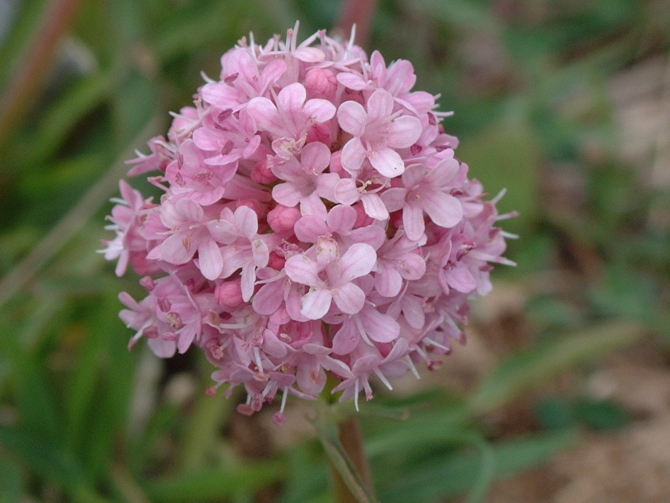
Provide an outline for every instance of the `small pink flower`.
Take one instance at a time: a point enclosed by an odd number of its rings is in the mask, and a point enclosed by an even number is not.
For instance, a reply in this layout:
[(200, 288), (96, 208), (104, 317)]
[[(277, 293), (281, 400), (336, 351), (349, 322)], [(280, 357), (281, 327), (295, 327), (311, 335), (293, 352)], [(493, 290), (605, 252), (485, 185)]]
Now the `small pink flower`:
[(337, 117), (340, 127), (353, 136), (342, 149), (342, 165), (347, 171), (354, 173), (360, 169), (365, 159), (382, 175), (392, 178), (402, 174), (405, 168), (404, 161), (396, 149), (408, 148), (416, 142), (421, 135), (422, 129), (420, 120), (414, 116), (403, 115), (399, 112), (394, 113), (393, 98), (389, 92), (383, 89), (378, 89), (369, 97), (366, 108), (354, 101), (346, 101), (338, 108)]

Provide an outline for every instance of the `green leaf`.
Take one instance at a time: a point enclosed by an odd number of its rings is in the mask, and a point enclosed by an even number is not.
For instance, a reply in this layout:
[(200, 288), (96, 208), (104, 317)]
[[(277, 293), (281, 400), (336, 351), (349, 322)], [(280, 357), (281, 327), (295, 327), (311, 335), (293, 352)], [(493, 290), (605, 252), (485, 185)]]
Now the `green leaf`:
[(639, 325), (622, 322), (611, 323), (583, 330), (573, 335), (544, 341), (528, 351), (514, 355), (502, 363), (496, 371), (479, 385), (468, 401), (471, 409), (478, 414), (485, 413), (499, 408), (532, 389), (536, 388), (548, 379), (555, 376), (560, 372), (572, 366), (586, 362), (603, 355), (612, 350), (624, 347), (634, 342), (644, 332)]
[(239, 495), (252, 493), (282, 480), (286, 475), (286, 467), (283, 462), (272, 461), (268, 462), (249, 464), (231, 468), (219, 469), (209, 468), (190, 473), (167, 476), (159, 480), (147, 482), (145, 488), (147, 494), (153, 503), (190, 503), (196, 501), (219, 501), (224, 498), (231, 498)]
[[(404, 466), (400, 473), (382, 474), (384, 478), (378, 483), (380, 500), (386, 503), (423, 503), (456, 496), (481, 483), (483, 466), (490, 462), (490, 467), (494, 467), (491, 478), (495, 479), (524, 470), (534, 468), (545, 462), (556, 453), (573, 445), (577, 438), (575, 431), (562, 431), (555, 433), (535, 436), (501, 443), (495, 446), (483, 457), (482, 452), (476, 453), (469, 449), (463, 450), (451, 455), (426, 457), (408, 466)], [(481, 491), (477, 489), (471, 495), (474, 499), (479, 497)]]

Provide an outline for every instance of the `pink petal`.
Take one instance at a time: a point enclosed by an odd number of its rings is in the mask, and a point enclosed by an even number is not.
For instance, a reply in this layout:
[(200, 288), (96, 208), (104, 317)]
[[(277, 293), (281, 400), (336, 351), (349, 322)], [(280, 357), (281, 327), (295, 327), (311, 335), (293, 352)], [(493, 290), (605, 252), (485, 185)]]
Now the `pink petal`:
[(300, 161), (302, 168), (308, 172), (319, 174), (323, 172), (330, 163), (331, 153), (329, 147), (320, 142), (313, 142), (308, 144), (302, 149), (301, 154)]
[(368, 122), (374, 122), (387, 117), (392, 114), (394, 103), (393, 96), (387, 91), (383, 89), (377, 89), (368, 99), (367, 104)]
[(407, 322), (410, 326), (416, 329), (422, 329), (425, 323), (425, 312), (424, 314), (422, 303), (420, 299), (412, 295), (406, 295), (403, 299), (402, 311)]
[(409, 280), (417, 280), (423, 277), (426, 271), (426, 266), (424, 258), (419, 255), (420, 254), (410, 252), (402, 256), (399, 262), (398, 270), (402, 277)]
[(254, 297), (252, 304), (254, 311), (262, 315), (270, 315), (276, 312), (283, 303), (284, 281), (278, 280), (266, 284), (261, 287)]
[(354, 101), (346, 101), (340, 105), (337, 111), (337, 117), (340, 127), (345, 131), (357, 137), (363, 136), (365, 132), (365, 127), (368, 121), (368, 115), (362, 105)]
[(322, 99), (309, 99), (303, 109), (310, 121), (314, 124), (321, 124), (333, 118), (336, 112), (336, 107), (329, 101)]
[(350, 173), (355, 173), (360, 169), (368, 153), (364, 147), (359, 137), (354, 137), (346, 143), (342, 150), (341, 163), (343, 168)]
[(279, 134), (283, 133), (284, 125), (279, 116), (276, 106), (268, 99), (264, 97), (258, 97), (251, 99), (247, 105), (246, 110), (251, 117), (255, 120), (257, 128), (261, 130), (275, 132)]
[(353, 283), (347, 283), (334, 290), (333, 298), (338, 308), (344, 313), (353, 315), (361, 311), (365, 303), (365, 294), (358, 286)]
[(291, 256), (285, 263), (285, 270), (288, 277), (294, 282), (310, 286), (315, 286), (321, 282), (318, 277), (318, 268), (316, 262), (303, 254)]
[(283, 88), (281, 90), (277, 96), (277, 100), (278, 104), (277, 109), (280, 109), (286, 112), (296, 111), (302, 108), (306, 98), (306, 89), (302, 84), (295, 82), (297, 83), (290, 84)]
[(356, 181), (351, 178), (345, 178), (337, 182), (334, 188), (334, 196), (337, 202), (349, 206), (360, 200), (360, 192), (356, 186)]
[(162, 259), (173, 264), (184, 264), (191, 260), (195, 254), (196, 248), (191, 242), (191, 237), (183, 233), (179, 232), (168, 237), (162, 244), (160, 248), (160, 251)]
[(387, 343), (397, 339), (400, 333), (400, 326), (393, 318), (385, 314), (381, 313), (376, 308), (370, 308), (363, 311), (360, 315), (362, 324), (367, 334), (374, 342)]
[[(383, 192), (380, 196), (388, 211), (393, 212), (400, 210), (405, 204), (406, 197), (408, 191), (404, 188), (398, 187), (396, 188), (390, 188)], [(403, 175), (403, 181), (405, 176)], [(408, 172), (406, 170), (405, 174)]]
[(348, 354), (356, 348), (359, 342), (360, 338), (358, 329), (354, 322), (345, 322), (333, 338), (332, 346), (334, 354), (343, 355)]
[(392, 298), (396, 296), (400, 291), (403, 283), (401, 274), (396, 269), (386, 266), (382, 271), (378, 271), (375, 278), (375, 287), (381, 296)]
[(342, 72), (342, 73), (337, 74), (337, 81), (346, 87), (353, 90), (360, 91), (368, 88), (369, 86), (367, 82), (360, 75), (352, 73), (346, 73)]
[(190, 221), (189, 224), (199, 222), (203, 220), (204, 216), (204, 212), (201, 206), (197, 203), (191, 199), (187, 198), (183, 198), (176, 201), (175, 208), (178, 214), (185, 220)]
[(209, 280), (214, 280), (221, 274), (223, 267), (223, 258), (219, 247), (213, 239), (209, 238), (202, 241), (198, 247), (199, 261), (199, 267), (204, 277)]
[(329, 231), (324, 221), (312, 215), (305, 215), (296, 222), (294, 229), (295, 234), (298, 239), (303, 242), (315, 243), (319, 237), (326, 235)]
[(255, 236), (258, 230), (258, 218), (255, 212), (247, 206), (241, 206), (235, 210), (234, 217), (235, 223), (237, 227), (242, 233), (246, 237), (250, 239)]
[(327, 224), (331, 231), (341, 233), (351, 230), (355, 224), (357, 217), (356, 210), (349, 206), (342, 205), (338, 205), (331, 209), (327, 217)]
[(309, 63), (314, 63), (322, 61), (326, 57), (323, 51), (315, 47), (300, 47), (291, 54), (297, 59), (304, 62)]
[(423, 132), (421, 122), (418, 118), (410, 116), (402, 116), (393, 120), (390, 124), (388, 130), (388, 137), (386, 144), (395, 148), (408, 148), (415, 144)]
[(300, 192), (295, 184), (290, 182), (287, 182), (276, 185), (272, 190), (272, 196), (275, 201), (287, 207), (294, 207), (299, 203), (303, 197), (302, 193)]
[(450, 286), (459, 292), (466, 293), (472, 292), (477, 287), (477, 281), (466, 267), (458, 267), (448, 272), (447, 281)]
[(317, 264), (322, 267), (338, 259), (339, 257), (339, 248), (336, 241), (333, 239), (325, 237), (319, 237), (316, 246), (316, 258)]
[(447, 228), (453, 227), (461, 221), (463, 217), (463, 208), (459, 200), (452, 196), (438, 191), (432, 191), (425, 194), (421, 201), (422, 201), (424, 211), (428, 214), (434, 223), (442, 227)]
[(341, 259), (342, 268), (341, 273), (341, 284), (347, 283), (356, 278), (369, 274), (374, 267), (377, 261), (377, 256), (375, 250), (370, 245), (362, 243), (354, 243), (345, 253)]
[(255, 267), (248, 264), (242, 268), (241, 281), (241, 285), (242, 297), (244, 302), (248, 302), (251, 298), (254, 291), (254, 287), (256, 279), (255, 271)]
[(421, 208), (415, 205), (407, 204), (403, 210), (403, 224), (405, 232), (408, 238), (413, 241), (416, 241), (420, 240), (424, 233), (425, 227), (422, 207)]
[[(400, 175), (404, 172), (405, 168), (404, 162), (400, 156), (395, 150), (386, 147), (367, 152), (367, 157), (372, 166), (381, 174), (390, 178), (393, 178)], [(343, 165), (346, 169), (344, 162), (344, 149), (343, 151), (342, 157)]]
[(439, 164), (429, 171), (425, 179), (431, 186), (438, 187), (443, 187), (453, 180), (460, 170), (460, 163), (455, 158), (448, 158), (442, 160)]
[(380, 196), (375, 193), (362, 194), (361, 200), (363, 204), (365, 212), (367, 215), (376, 220), (385, 220), (389, 218), (389, 213)]
[(304, 296), (302, 298), (300, 312), (309, 319), (314, 320), (318, 320), (323, 318), (329, 310), (332, 299), (332, 295), (329, 289), (313, 289)]

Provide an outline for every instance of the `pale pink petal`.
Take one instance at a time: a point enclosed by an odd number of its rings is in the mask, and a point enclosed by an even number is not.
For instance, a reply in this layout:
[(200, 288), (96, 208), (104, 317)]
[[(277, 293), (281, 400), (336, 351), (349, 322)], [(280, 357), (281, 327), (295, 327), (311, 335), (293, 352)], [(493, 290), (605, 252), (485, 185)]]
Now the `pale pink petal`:
[(350, 173), (357, 172), (361, 167), (368, 153), (364, 147), (359, 137), (354, 137), (346, 143), (342, 150), (341, 159), (341, 163), (343, 168)]
[(202, 221), (204, 217), (204, 213), (202, 207), (197, 203), (191, 199), (187, 198), (183, 198), (176, 201), (175, 208), (178, 214), (185, 220), (189, 220), (194, 223)]
[(365, 133), (365, 129), (368, 119), (367, 113), (362, 105), (354, 101), (346, 101), (340, 105), (337, 111), (337, 117), (340, 127), (345, 131), (355, 136), (361, 136)]
[(198, 247), (199, 261), (199, 267), (204, 277), (209, 280), (214, 280), (221, 274), (223, 267), (223, 260), (220, 248), (218, 246), (214, 240), (210, 238), (211, 239), (203, 239)]
[(269, 249), (266, 243), (261, 239), (256, 239), (251, 242), (251, 248), (252, 252), (253, 262), (256, 267), (264, 267), (268, 265), (269, 259)]
[(332, 231), (341, 233), (352, 229), (357, 219), (357, 214), (355, 210), (349, 206), (341, 205), (337, 205), (331, 209), (327, 217), (327, 222), (328, 226)]
[[(400, 175), (404, 172), (405, 166), (404, 162), (398, 153), (394, 150), (390, 148), (385, 147), (377, 150), (374, 150), (367, 152), (367, 157), (372, 166), (381, 174), (390, 178), (393, 178)], [(344, 160), (344, 152), (343, 150), (342, 160), (345, 167)]]
[(414, 187), (422, 181), (425, 177), (428, 170), (425, 165), (419, 164), (414, 164), (407, 166), (402, 176), (403, 185), (410, 189)]
[(256, 235), (258, 228), (258, 218), (256, 213), (249, 207), (243, 205), (236, 209), (234, 215), (235, 224), (245, 237), (249, 239)]
[(353, 279), (369, 274), (374, 267), (377, 261), (377, 256), (375, 250), (370, 245), (363, 243), (354, 243), (345, 253), (341, 259), (342, 268), (341, 273), (341, 283), (349, 282)]
[(188, 236), (182, 233), (175, 233), (167, 238), (162, 244), (160, 248), (160, 251), (162, 259), (173, 264), (184, 264), (193, 258), (196, 250), (196, 246), (192, 245), (190, 236)]
[(300, 162), (303, 169), (309, 173), (321, 174), (330, 163), (331, 153), (329, 147), (320, 142), (313, 142), (306, 145), (302, 150), (300, 156)]
[(360, 192), (357, 187), (355, 179), (349, 178), (345, 178), (337, 182), (334, 188), (334, 196), (336, 201), (344, 205), (350, 206), (360, 199)]
[(450, 286), (460, 292), (467, 293), (471, 292), (477, 287), (477, 281), (466, 267), (458, 267), (448, 272), (447, 281)]
[(369, 85), (360, 75), (352, 73), (346, 73), (342, 72), (342, 73), (337, 74), (337, 81), (346, 87), (353, 90), (360, 91), (368, 88)]
[(316, 246), (316, 260), (320, 267), (323, 267), (339, 258), (339, 248), (336, 241), (333, 239), (325, 237), (319, 237)]
[(335, 188), (340, 179), (339, 175), (335, 173), (323, 173), (318, 176), (317, 180), (316, 189), (315, 193), (321, 197), (326, 199), (332, 202), (337, 202), (335, 195)]
[(276, 185), (272, 190), (272, 196), (277, 202), (287, 207), (294, 207), (300, 202), (303, 197), (302, 193), (300, 192), (295, 184), (287, 182)]
[(378, 89), (369, 96), (367, 103), (368, 122), (374, 122), (389, 116), (393, 111), (394, 102), (393, 97), (389, 92), (383, 89)]
[(389, 218), (389, 213), (380, 196), (375, 193), (362, 194), (361, 200), (363, 204), (365, 212), (367, 215), (376, 220), (385, 220)]
[(426, 271), (425, 259), (417, 253), (407, 253), (399, 260), (398, 269), (403, 278), (410, 280), (417, 280), (423, 277)]
[(256, 278), (255, 271), (255, 266), (247, 265), (242, 268), (241, 281), (241, 285), (242, 297), (245, 302), (249, 301), (253, 295)]
[(382, 270), (377, 272), (375, 279), (375, 287), (379, 294), (385, 297), (395, 297), (400, 292), (403, 283), (401, 274), (394, 268), (390, 267), (384, 267)]
[(155, 355), (160, 358), (169, 358), (173, 357), (176, 351), (176, 341), (167, 341), (159, 337), (155, 338), (150, 338), (147, 343), (150, 348)]
[(410, 326), (416, 329), (421, 329), (425, 323), (425, 315), (422, 303), (420, 299), (412, 295), (406, 295), (403, 299), (402, 311), (407, 322)]
[(387, 343), (397, 339), (400, 333), (400, 326), (393, 318), (385, 314), (381, 313), (376, 308), (370, 308), (363, 311), (360, 315), (362, 324), (368, 336), (374, 341), (382, 343)]
[(327, 234), (329, 230), (325, 222), (321, 219), (312, 215), (305, 215), (296, 222), (294, 229), (295, 234), (298, 239), (303, 242), (315, 243), (319, 237)]
[(268, 99), (264, 97), (256, 97), (249, 101), (246, 108), (247, 113), (253, 118), (257, 126), (260, 130), (282, 133), (284, 125), (279, 116), (276, 106)]
[(291, 53), (297, 59), (304, 62), (309, 63), (316, 63), (321, 61), (326, 57), (323, 51), (315, 47), (300, 47)]
[(278, 104), (277, 108), (282, 110), (285, 112), (295, 111), (301, 109), (306, 99), (306, 89), (302, 84), (295, 82), (297, 83), (290, 84), (283, 88), (281, 90), (277, 96), (277, 100)]
[(252, 304), (254, 310), (261, 315), (270, 315), (276, 312), (282, 304), (283, 300), (284, 287), (285, 283), (283, 281), (277, 280), (266, 284), (261, 287), (254, 297)]
[(347, 283), (333, 291), (333, 299), (338, 308), (344, 313), (353, 315), (359, 312), (363, 307), (365, 303), (365, 294), (358, 286), (353, 283)]
[(292, 281), (309, 286), (315, 286), (322, 281), (318, 278), (318, 268), (316, 262), (309, 258), (303, 254), (291, 256), (286, 262), (285, 267), (286, 274)]
[(300, 312), (307, 318), (313, 320), (318, 320), (323, 318), (329, 310), (332, 299), (332, 295), (330, 291), (326, 289), (318, 289), (316, 290), (311, 290), (302, 298)]
[(353, 322), (345, 322), (333, 338), (332, 346), (334, 354), (344, 355), (348, 354), (356, 348), (360, 340), (359, 330)]
[(439, 191), (434, 191), (425, 194), (421, 201), (423, 206), (424, 211), (428, 214), (434, 223), (442, 227), (447, 228), (453, 227), (461, 221), (463, 217), (463, 208), (459, 200), (452, 196)]
[(460, 170), (460, 163), (455, 158), (448, 158), (442, 160), (439, 164), (429, 171), (425, 178), (426, 182), (435, 187), (443, 187), (453, 180)]
[[(405, 204), (407, 193), (407, 189), (399, 187), (396, 187), (385, 190), (380, 196), (388, 211), (390, 212), (394, 212), (402, 209)], [(404, 174), (403, 177), (404, 180)]]
[(331, 119), (335, 116), (336, 110), (335, 106), (329, 101), (322, 99), (309, 99), (303, 109), (309, 121), (310, 121), (314, 124), (321, 124)]
[(422, 208), (418, 206), (407, 204), (403, 210), (403, 224), (405, 232), (408, 238), (413, 241), (417, 241), (420, 240), (424, 233), (425, 228), (423, 212)]
[(387, 145), (396, 148), (408, 148), (415, 144), (423, 132), (421, 122), (418, 118), (410, 116), (402, 116), (395, 119), (389, 124), (388, 133)]

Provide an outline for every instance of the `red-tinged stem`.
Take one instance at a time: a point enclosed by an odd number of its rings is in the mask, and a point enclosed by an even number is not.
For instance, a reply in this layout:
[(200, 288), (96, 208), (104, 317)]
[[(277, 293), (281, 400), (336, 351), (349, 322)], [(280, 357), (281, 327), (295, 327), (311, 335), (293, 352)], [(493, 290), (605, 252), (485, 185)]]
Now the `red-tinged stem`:
[[(374, 490), (370, 467), (364, 447), (361, 425), (357, 416), (351, 416), (346, 419), (338, 423), (338, 433), (341, 444), (349, 457), (357, 474), (370, 495), (374, 496)], [(336, 468), (331, 466), (334, 496), (336, 503), (358, 503), (360, 500), (353, 494)]]
[(356, 25), (356, 43), (362, 47), (366, 47), (370, 35), (372, 22), (376, 9), (378, 0), (345, 0), (343, 4), (340, 21), (334, 32), (347, 39), (351, 32), (353, 25)]
[(0, 100), (0, 147), (7, 138), (10, 130), (18, 124), (28, 108), (34, 94), (38, 91), (44, 77), (50, 67), (49, 65), (58, 47), (58, 42), (69, 27), (73, 17), (77, 11), (79, 0), (53, 0), (49, 6), (44, 10), (39, 29), (30, 47), (14, 75), (8, 83)]

